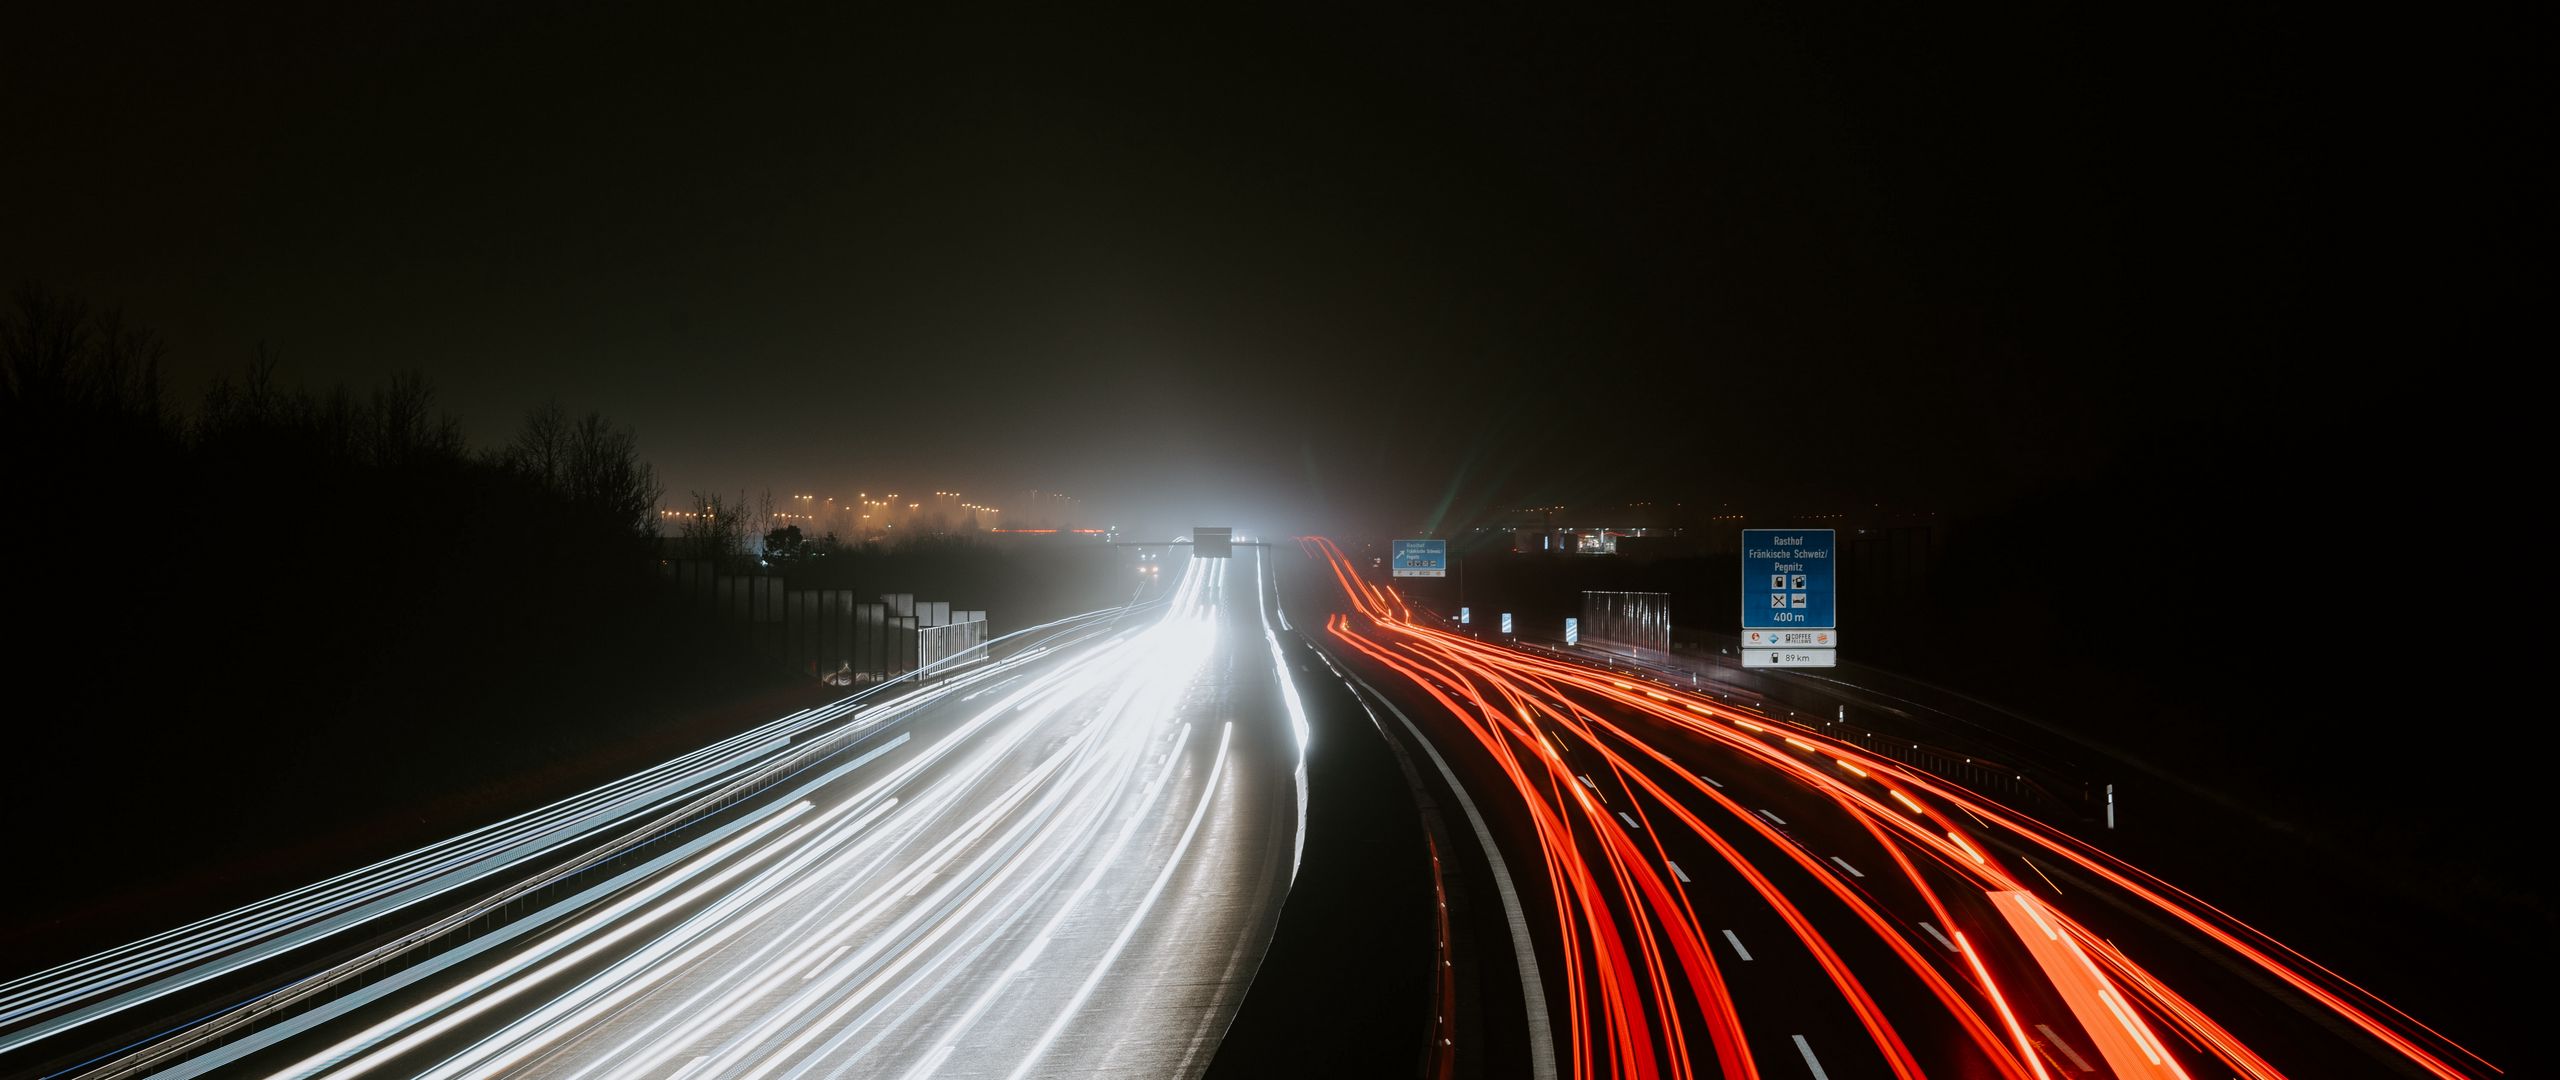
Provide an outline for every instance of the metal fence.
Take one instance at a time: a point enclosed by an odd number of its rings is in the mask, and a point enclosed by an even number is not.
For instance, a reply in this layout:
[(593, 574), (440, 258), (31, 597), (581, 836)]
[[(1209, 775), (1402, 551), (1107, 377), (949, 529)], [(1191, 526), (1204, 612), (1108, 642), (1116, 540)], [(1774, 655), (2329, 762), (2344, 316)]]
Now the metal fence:
[(1579, 633), (1580, 644), (1645, 660), (1666, 660), (1670, 657), (1671, 642), (1670, 593), (1652, 592), (1583, 591)]
[(954, 622), (919, 628), (917, 659), (920, 665), (931, 665), (945, 661), (960, 664), (976, 662), (987, 658), (988, 625), (983, 610), (954, 613)]
[(949, 601), (918, 601), (912, 593), (884, 594), (870, 601), (847, 589), (792, 590), (782, 577), (723, 574), (712, 561), (668, 560), (661, 569), (687, 603), (712, 613), (724, 624), (743, 629), (756, 650), (807, 674), (837, 685), (869, 685), (889, 681), (929, 663), (956, 659), (963, 663), (985, 659), (988, 630), (985, 610), (954, 611)]

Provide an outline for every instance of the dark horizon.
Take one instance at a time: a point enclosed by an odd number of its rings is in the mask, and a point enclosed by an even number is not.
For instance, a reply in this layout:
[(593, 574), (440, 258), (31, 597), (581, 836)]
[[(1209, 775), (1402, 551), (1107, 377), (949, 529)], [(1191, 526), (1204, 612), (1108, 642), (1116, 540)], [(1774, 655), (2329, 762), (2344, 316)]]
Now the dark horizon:
[(670, 492), (821, 491), (882, 482), (974, 492), (1065, 491), (1159, 526), (1219, 515), (1271, 529), (1398, 531), (1470, 505), (1649, 498), (1728, 502), (1791, 513), (1873, 502), (1957, 512), (1998, 506), (2166, 439), (2233, 440), (2236, 453), (2295, 434), (2343, 454), (2363, 452), (2337, 421), (2390, 404), (2362, 387), (2303, 387), (2287, 374), (2342, 347), (2378, 348), (2420, 320), (2377, 308), (2333, 256), (2427, 241), (2403, 230), (2350, 239), (2330, 226), (2393, 176), (2334, 169), (2336, 123), (2310, 30), (2268, 13), (2218, 16), (2214, 34), (2079, 15), (1665, 15), (1608, 20), (1362, 20), (1355, 32), (1318, 15), (1236, 16), (1232, 25), (787, 22), (726, 34), (686, 17), (593, 21), (502, 12), (421, 21), (339, 10), (264, 18), (183, 9), (143, 21), (51, 12), (2, 44), (5, 113), (29, 168), (8, 171), (0, 275), (117, 307), (164, 332), (182, 401), (263, 346), (287, 374), (319, 386), (424, 371), (477, 445), (500, 443), (530, 406), (552, 397), (633, 425)]

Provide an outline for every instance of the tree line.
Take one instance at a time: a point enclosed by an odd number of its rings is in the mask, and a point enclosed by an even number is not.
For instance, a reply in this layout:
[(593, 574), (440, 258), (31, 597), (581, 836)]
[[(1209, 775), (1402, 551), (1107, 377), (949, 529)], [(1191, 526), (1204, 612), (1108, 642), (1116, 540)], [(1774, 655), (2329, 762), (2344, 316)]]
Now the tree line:
[[(360, 820), (512, 777), (615, 766), (617, 749), (666, 734), (749, 695), (796, 686), (721, 627), (688, 611), (659, 578), (659, 483), (629, 426), (552, 401), (534, 405), (502, 446), (472, 447), (423, 372), (401, 372), (370, 386), (302, 386), (265, 350), (181, 403), (169, 382), (169, 351), (160, 336), (114, 309), (25, 285), (0, 300), (0, 482), (16, 511), (0, 539), (12, 648), (0, 652), (0, 678), (26, 715), (11, 753), (23, 766), (0, 791), (0, 815), (60, 822), (60, 806), (95, 805), (94, 812), (22, 837), (18, 853), (50, 880), (86, 880), (109, 892), (161, 859), (212, 865), (337, 820)], [(117, 798), (93, 798), (100, 768), (115, 771)], [(0, 902), (0, 923), (31, 914)], [(538, 783), (508, 798), (556, 795)]]
[(619, 533), (630, 551), (654, 551), (660, 486), (632, 431), (593, 411), (576, 416), (556, 400), (534, 406), (507, 445), (476, 453), (466, 444), (459, 421), (439, 407), (431, 380), (418, 371), (399, 372), (367, 391), (338, 386), (322, 392), (285, 384), (277, 360), (262, 347), (242, 372), (215, 379), (194, 410), (175, 409), (163, 371), (167, 348), (158, 335), (120, 312), (24, 284), (0, 313), (0, 431), (16, 481), (65, 499), (109, 498), (168, 484), (167, 459), (186, 456), (243, 483), (242, 498), (271, 499), (279, 495), (243, 465), (285, 465), (284, 474), (405, 477), (442, 471), (494, 473), (523, 482), (555, 504), (551, 516), (581, 521), (595, 537)]

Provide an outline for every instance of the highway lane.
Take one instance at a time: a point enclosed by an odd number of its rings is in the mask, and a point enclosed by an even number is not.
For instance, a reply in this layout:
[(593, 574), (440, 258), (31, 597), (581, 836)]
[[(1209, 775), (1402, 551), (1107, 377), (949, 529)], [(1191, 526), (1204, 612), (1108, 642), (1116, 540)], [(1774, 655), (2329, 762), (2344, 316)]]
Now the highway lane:
[(184, 1033), (95, 1064), (101, 1074), (352, 1076), (913, 1076), (1197, 1075), (1249, 986), (1294, 871), (1301, 817), (1303, 728), (1270, 631), (1268, 567), (1251, 548), (1235, 559), (1167, 560), (1160, 607), (860, 723), (860, 736), (737, 804), (606, 884), (553, 900), (560, 887), (509, 907), (516, 915), (434, 938), (310, 1001), (169, 1055)]
[[(1537, 935), (1535, 950), (1562, 1075), (1985, 1076), (2179, 1076), (2486, 1075), (2486, 1067), (2382, 1003), (2190, 896), (1985, 797), (1721, 698), (1439, 632), (1325, 543), (1310, 548), (1338, 577), (1328, 647), (1366, 696), (1415, 731), (1483, 807)], [(2189, 956), (2207, 949), (2248, 976), (2196, 978)]]

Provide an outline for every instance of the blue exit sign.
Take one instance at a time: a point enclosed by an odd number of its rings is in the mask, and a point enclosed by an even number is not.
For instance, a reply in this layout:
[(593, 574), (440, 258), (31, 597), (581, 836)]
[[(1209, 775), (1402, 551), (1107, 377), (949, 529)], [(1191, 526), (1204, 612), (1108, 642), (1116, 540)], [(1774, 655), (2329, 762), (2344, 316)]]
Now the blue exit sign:
[(1745, 529), (1742, 535), (1741, 625), (1743, 629), (1836, 629), (1836, 529)]

